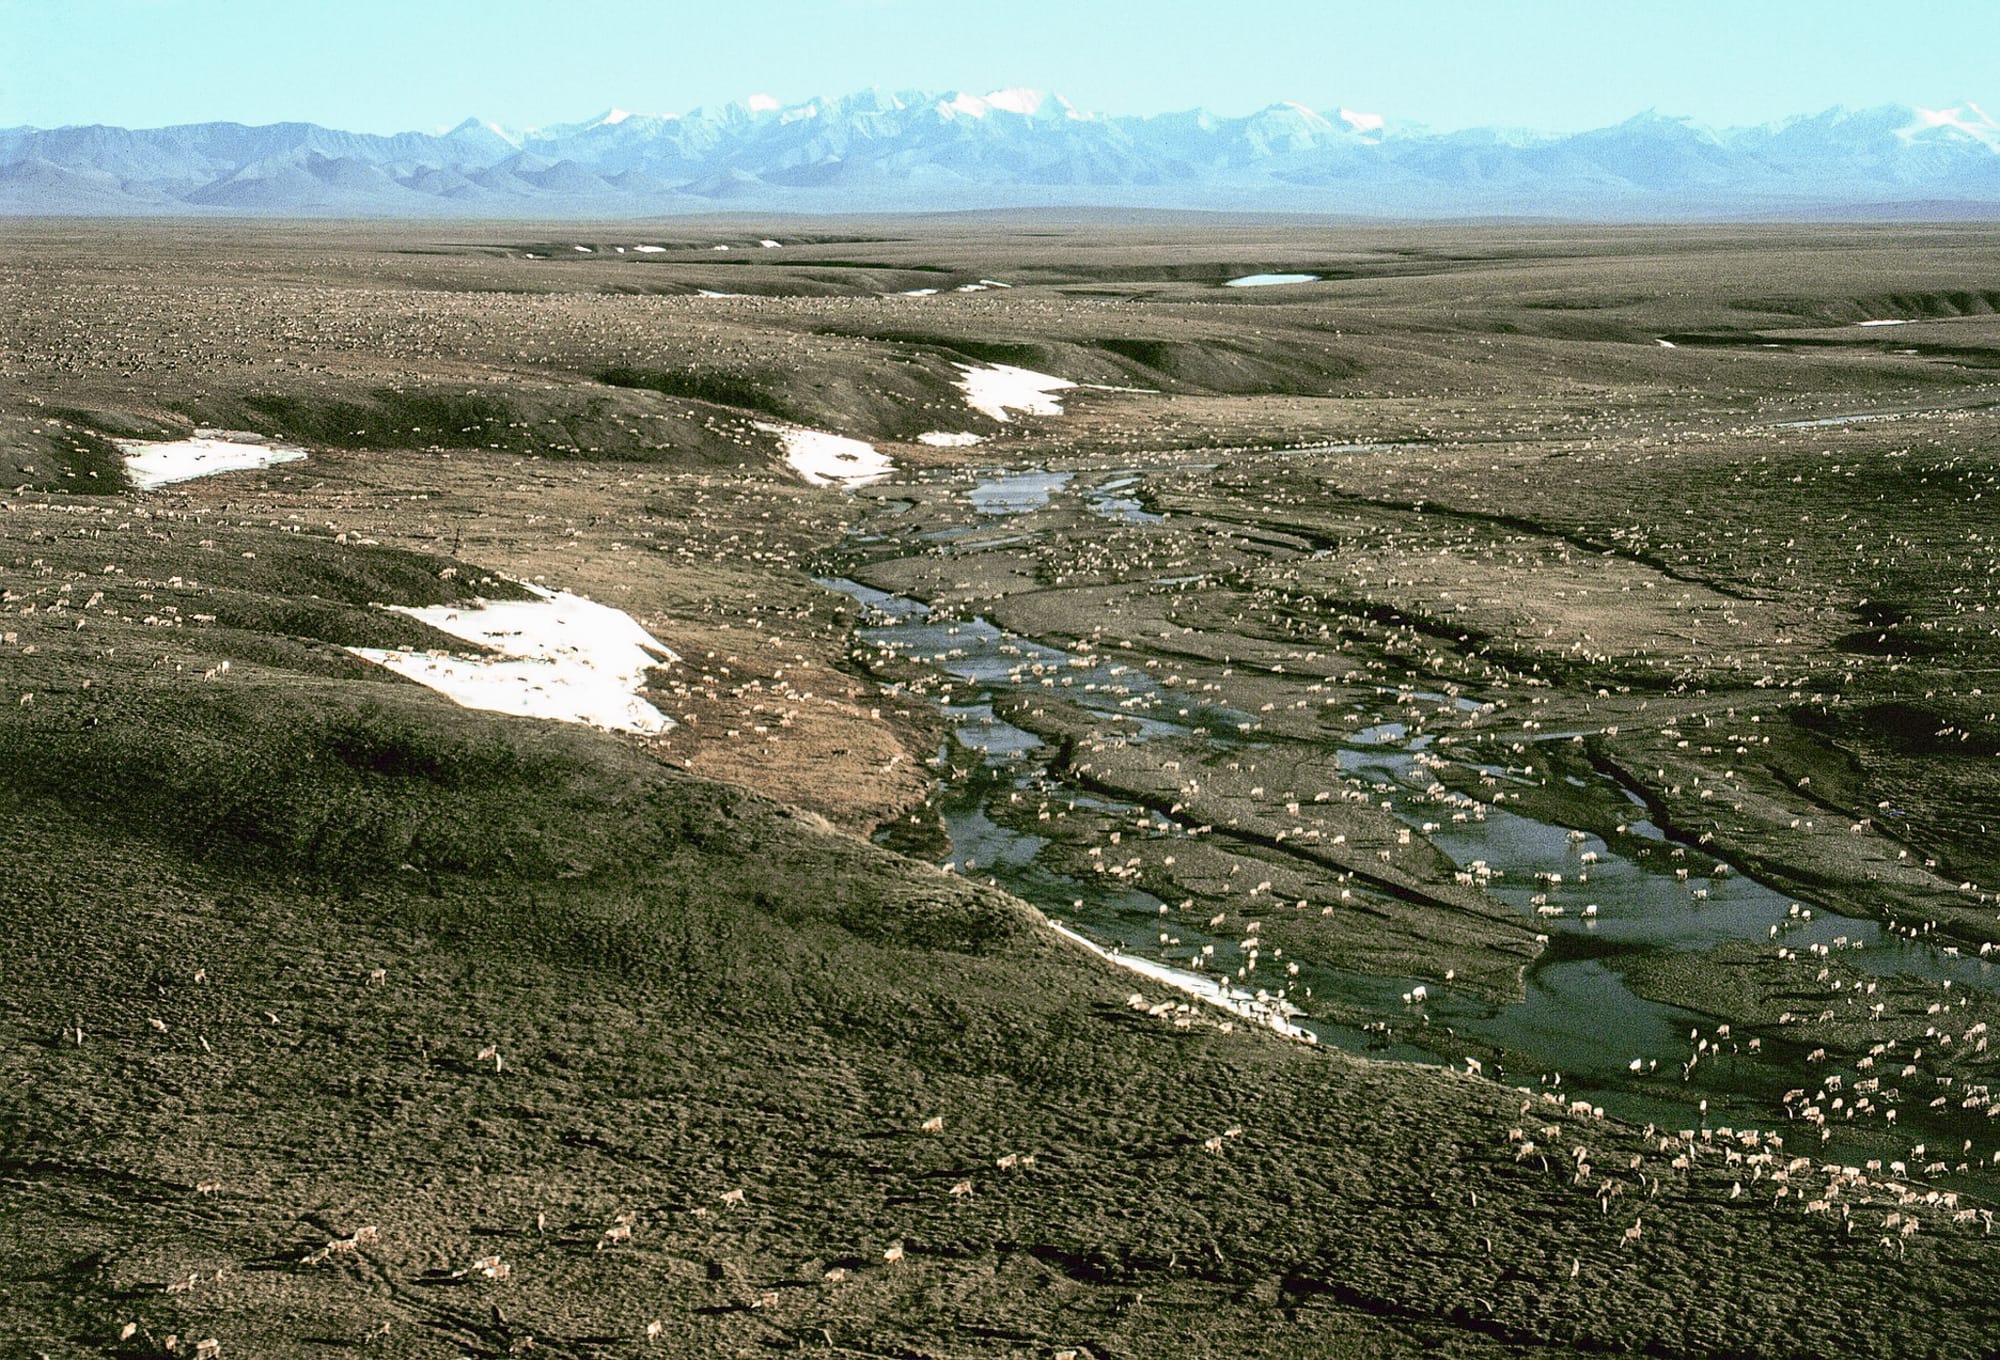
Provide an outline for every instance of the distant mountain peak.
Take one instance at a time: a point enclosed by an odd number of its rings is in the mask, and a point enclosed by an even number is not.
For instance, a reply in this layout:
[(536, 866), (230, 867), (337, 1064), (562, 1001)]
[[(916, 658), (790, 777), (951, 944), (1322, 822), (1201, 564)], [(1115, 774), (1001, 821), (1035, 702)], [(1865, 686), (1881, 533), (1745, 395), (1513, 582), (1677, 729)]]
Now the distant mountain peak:
[(1050, 110), (1070, 120), (1084, 121), (1089, 118), (1061, 97), (1038, 89), (1016, 87), (992, 91), (982, 96), (961, 92), (940, 100), (937, 107), (948, 117), (956, 115), (982, 119), (995, 111), (1033, 119)]
[(1195, 109), (1145, 116), (1092, 114), (1041, 88), (1005, 87), (979, 92), (873, 88), (786, 104), (767, 93), (682, 114), (643, 114), (613, 106), (595, 118), (524, 130), (470, 117), (448, 131), (371, 135), (291, 122), (254, 127), (222, 122), (137, 130), (109, 127), (0, 129), (0, 214), (245, 211), (273, 214), (632, 216), (702, 207), (724, 198), (743, 211), (885, 211), (1052, 206), (1323, 212), (1428, 217), (1528, 214), (1593, 218), (1800, 216), (1857, 209), (1882, 217), (1911, 204), (1927, 216), (2000, 217), (2000, 122), (1977, 103), (1832, 109), (1757, 126), (1716, 128), (1653, 108), (1612, 126), (1576, 133), (1532, 133), (1485, 127), (1446, 132), (1344, 106), (1278, 102), (1237, 117)]
[(512, 147), (518, 148), (522, 142), (518, 135), (509, 131), (495, 121), (468, 117), (444, 135), (455, 138), (491, 136)]
[(2000, 153), (2000, 125), (1976, 103), (1967, 101), (1960, 105), (1946, 109), (1913, 108), (1914, 122), (1899, 131), (1899, 135), (1905, 142), (1932, 130), (1960, 134)]
[(1295, 101), (1283, 101), (1270, 107), (1274, 110), (1287, 111), (1297, 115), (1310, 124), (1331, 128), (1332, 124), (1321, 114), (1306, 104)]

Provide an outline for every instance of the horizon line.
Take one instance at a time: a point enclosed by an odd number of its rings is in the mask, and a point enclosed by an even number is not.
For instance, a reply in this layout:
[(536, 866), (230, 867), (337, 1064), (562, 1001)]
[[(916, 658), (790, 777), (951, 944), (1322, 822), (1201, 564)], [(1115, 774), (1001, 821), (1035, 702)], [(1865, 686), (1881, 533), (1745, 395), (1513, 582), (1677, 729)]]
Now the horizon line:
[[(777, 115), (844, 101), (860, 94), (886, 92), (894, 96), (910, 95), (942, 105), (968, 99), (984, 106), (975, 113), (962, 107), (959, 112), (981, 119), (991, 112), (1031, 118), (1047, 100), (1059, 101), (1072, 121), (1142, 121), (1198, 114), (1238, 120), (1279, 109), (1296, 109), (1330, 121), (1343, 120), (1358, 130), (1449, 134), (1473, 131), (1511, 132), (1556, 139), (1614, 128), (1649, 117), (1686, 124), (1707, 131), (1724, 132), (1772, 127), (1837, 113), (1863, 113), (1883, 109), (1902, 109), (1921, 115), (1970, 111), (1991, 124), (1997, 121), (1973, 98), (1926, 106), (1894, 100), (1871, 104), (1842, 101), (1757, 122), (1725, 123), (1708, 121), (1695, 114), (1663, 112), (1658, 104), (1648, 105), (1612, 122), (1562, 129), (1503, 123), (1478, 123), (1446, 128), (1397, 115), (1353, 109), (1341, 103), (1325, 110), (1299, 100), (1277, 99), (1240, 114), (1227, 114), (1199, 105), (1148, 113), (1080, 109), (1055, 90), (1029, 85), (1003, 86), (977, 94), (961, 89), (930, 90), (869, 85), (835, 95), (818, 94), (789, 104), (758, 92), (719, 105), (701, 104), (679, 112), (630, 109), (614, 103), (596, 114), (570, 121), (518, 125), (472, 112), (454, 122), (382, 131), (366, 130), (299, 117), (252, 123), (227, 117), (138, 125), (98, 121), (52, 124), (16, 123), (0, 131), (54, 132), (105, 127), (130, 132), (167, 131), (220, 124), (255, 129), (301, 125), (371, 137), (446, 136), (470, 124), (502, 134), (534, 135), (558, 129), (580, 129), (617, 124), (635, 118), (675, 121), (736, 109), (755, 117)], [(1002, 95), (1035, 95), (1037, 110), (1026, 112), (992, 102)]]

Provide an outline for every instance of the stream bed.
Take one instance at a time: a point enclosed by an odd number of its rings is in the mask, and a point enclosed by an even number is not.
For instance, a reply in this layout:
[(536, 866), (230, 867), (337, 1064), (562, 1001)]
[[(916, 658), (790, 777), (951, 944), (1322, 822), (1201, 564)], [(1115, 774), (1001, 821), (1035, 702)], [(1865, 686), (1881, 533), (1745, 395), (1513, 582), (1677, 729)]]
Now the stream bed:
[[(994, 808), (1023, 799), (1099, 811), (1168, 844), (1191, 830), (1173, 817), (1065, 782), (1043, 739), (998, 717), (996, 703), (1045, 694), (1058, 676), (1063, 700), (1088, 710), (1128, 743), (1172, 736), (1254, 754), (1265, 740), (1245, 713), (1161, 690), (1149, 671), (1105, 656), (1075, 653), (1006, 631), (978, 614), (953, 613), (837, 575), (819, 579), (864, 607), (857, 641), (940, 677), (931, 693), (962, 756), (955, 764), (943, 753), (937, 809), (950, 836), (952, 869), (1003, 886), (1101, 949), (1222, 988), (1282, 1028), (1296, 1023), (1316, 1042), (1404, 1061), (1443, 1062), (1440, 1052), (1481, 1052), (1485, 1076), (1592, 1101), (1625, 1118), (1672, 1128), (1741, 1125), (1781, 1128), (1822, 1156), (1877, 1156), (1914, 1138), (1990, 1140), (1983, 1112), (1908, 1100), (1900, 1126), (1827, 1120), (1824, 1140), (1809, 1125), (1786, 1126), (1806, 1090), (1818, 1099), (1828, 1071), (1804, 1045), (1770, 1033), (1748, 1046), (1710, 1016), (1638, 995), (1623, 976), (1632, 960), (1738, 943), (1832, 957), (1872, 978), (1911, 978), (1985, 995), (1996, 985), (1992, 963), (1897, 938), (1879, 926), (1805, 904), (1740, 872), (1694, 882), (1673, 867), (1682, 848), (1649, 821), (1631, 790), (1612, 790), (1634, 805), (1622, 844), (1655, 843), (1661, 852), (1638, 858), (1597, 836), (1498, 808), (1442, 826), (1423, 754), (1433, 739), (1398, 721), (1411, 693), (1384, 688), (1352, 734), (1336, 743), (1342, 772), (1366, 781), (1383, 807), (1458, 864), (1493, 870), (1485, 890), (1535, 923), (1546, 945), (1525, 971), (1519, 999), (1498, 1001), (1434, 978), (1397, 977), (1331, 967), (1294, 953), (1284, 978), (1265, 983), (1230, 975), (1243, 943), (1234, 933), (1208, 934), (1181, 915), (1163, 930), (1168, 905), (1144, 890), (1052, 864), (1045, 839), (995, 819)], [(1068, 492), (1086, 514), (1131, 525), (1158, 522), (1143, 502), (1144, 473), (1126, 467), (1107, 474), (982, 472), (966, 494), (980, 519), (1022, 515), (1021, 542), (1037, 536), (1029, 517)], [(1313, 998), (1339, 998), (1342, 1017), (1373, 1016), (1361, 1022), (1315, 1017)], [(1431, 1026), (1449, 1030), (1453, 1044), (1427, 1043)], [(1414, 696), (1471, 707), (1474, 696)]]

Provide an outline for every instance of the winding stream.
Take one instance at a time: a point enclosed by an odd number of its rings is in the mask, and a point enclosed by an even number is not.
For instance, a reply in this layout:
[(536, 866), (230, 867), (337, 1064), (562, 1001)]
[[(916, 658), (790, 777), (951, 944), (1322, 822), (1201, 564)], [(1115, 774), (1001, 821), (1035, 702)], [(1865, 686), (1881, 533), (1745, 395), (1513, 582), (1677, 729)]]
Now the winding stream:
[[(1334, 997), (1377, 1018), (1365, 1027), (1297, 1017), (1316, 1041), (1396, 1059), (1440, 1063), (1435, 1046), (1411, 1040), (1427, 1026), (1447, 1026), (1461, 1046), (1512, 1055), (1514, 1071), (1489, 1060), (1485, 1075), (1589, 1099), (1624, 1117), (1677, 1128), (1707, 1123), (1784, 1127), (1787, 1090), (1819, 1091), (1829, 1068), (1812, 1064), (1806, 1045), (1766, 1033), (1759, 1053), (1716, 1042), (1685, 1072), (1692, 1034), (1715, 1040), (1716, 1020), (1635, 994), (1621, 976), (1620, 960), (1740, 941), (1804, 952), (1817, 946), (1871, 977), (1908, 976), (1989, 992), (1999, 980), (1991, 963), (1896, 939), (1876, 924), (1810, 907), (1741, 873), (1692, 883), (1674, 874), (1671, 841), (1635, 804), (1627, 833), (1664, 851), (1638, 859), (1599, 838), (1499, 808), (1434, 829), (1430, 842), (1462, 867), (1481, 860), (1499, 872), (1487, 889), (1546, 933), (1548, 946), (1527, 969), (1522, 998), (1498, 1003), (1437, 981), (1331, 968), (1294, 955), (1293, 998)], [(938, 797), (956, 871), (989, 878), (1105, 949), (1206, 979), (1228, 978), (1240, 955), (1237, 934), (1212, 935), (1176, 916), (1171, 945), (1162, 946), (1163, 902), (1143, 890), (1052, 866), (1041, 837), (994, 821), (995, 800), (1056, 800), (1104, 811), (1169, 843), (1189, 830), (1162, 814), (1065, 783), (1041, 738), (996, 717), (996, 701), (1058, 691), (1137, 743), (1168, 734), (1250, 752), (1265, 748), (1249, 715), (1160, 689), (1144, 667), (1058, 648), (838, 576), (820, 579), (868, 611), (856, 638), (895, 658), (928, 667), (942, 678), (934, 699), (975, 768), (943, 781)], [(1336, 743), (1342, 771), (1368, 781), (1381, 804), (1412, 829), (1438, 816), (1431, 774), (1418, 759), (1432, 738), (1408, 731), (1397, 702), (1417, 698), (1471, 708), (1477, 700), (1383, 689), (1360, 729)], [(1143, 472), (1123, 469), (1108, 473), (982, 473), (967, 498), (979, 517), (1027, 516), (1071, 492), (1091, 515), (1128, 524), (1157, 521), (1142, 505)], [(1973, 1139), (1982, 1158), (1992, 1142), (1984, 1116), (1910, 1098), (1891, 1138)], [(1809, 1125), (1788, 1126), (1802, 1149), (1838, 1157), (1850, 1140), (1837, 1118), (1823, 1148)], [(1240, 983), (1239, 997), (1283, 1010), (1281, 983)], [(1869, 1140), (1863, 1155), (1884, 1155), (1879, 1117), (1854, 1128)], [(1535, 879), (1550, 869), (1565, 872), (1558, 889)], [(1039, 537), (1030, 524), (1012, 542)], [(1553, 900), (1562, 915), (1535, 914)]]

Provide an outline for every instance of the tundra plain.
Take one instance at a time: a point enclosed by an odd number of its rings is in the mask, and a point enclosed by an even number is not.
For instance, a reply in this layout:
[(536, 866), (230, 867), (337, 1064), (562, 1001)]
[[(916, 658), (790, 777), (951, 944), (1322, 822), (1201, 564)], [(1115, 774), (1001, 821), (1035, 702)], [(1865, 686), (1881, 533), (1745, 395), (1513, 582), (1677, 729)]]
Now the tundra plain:
[[(1976, 227), (1448, 228), (1081, 214), (837, 220), (769, 218), (567, 226), (21, 222), (0, 246), (0, 825), (0, 1344), (21, 1354), (290, 1356), (1055, 1356), (1987, 1353), (1997, 1324), (1991, 952), (2000, 934), (2000, 247)], [(677, 657), (645, 674), (666, 731), (618, 732), (467, 709), (354, 650), (470, 651), (412, 611), (565, 590), (626, 612)], [(250, 431), (307, 457), (140, 490), (125, 477), (126, 443)], [(798, 430), (866, 442), (894, 466), (887, 479), (815, 485), (786, 460)], [(1302, 1044), (1118, 961), (1182, 967), (1320, 1036)], [(962, 385), (995, 365), (1064, 379), (1038, 402), (978, 410)]]

